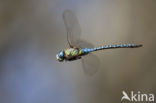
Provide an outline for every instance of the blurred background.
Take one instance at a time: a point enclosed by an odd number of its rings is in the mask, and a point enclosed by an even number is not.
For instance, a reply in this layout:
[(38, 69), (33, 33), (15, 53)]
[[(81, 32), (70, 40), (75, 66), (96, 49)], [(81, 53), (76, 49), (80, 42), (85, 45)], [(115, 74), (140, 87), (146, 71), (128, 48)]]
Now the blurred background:
[[(121, 102), (122, 92), (124, 89), (128, 94), (131, 91), (145, 93), (156, 93), (156, 46), (155, 48), (156, 42), (155, 40), (156, 36), (156, 0), (0, 0), (0, 103), (117, 103)], [(54, 56), (58, 53), (58, 51), (67, 47), (66, 32), (62, 16), (63, 11), (70, 8), (77, 17), (80, 24), (82, 33), (81, 36), (84, 40), (91, 43), (95, 46), (99, 46), (104, 45), (111, 44), (132, 43), (145, 45), (141, 48), (133, 49), (123, 49), (107, 50), (94, 53), (99, 59), (101, 65), (96, 74), (92, 76), (85, 75), (80, 60), (72, 62), (59, 63)], [(125, 103), (129, 103), (125, 99)]]

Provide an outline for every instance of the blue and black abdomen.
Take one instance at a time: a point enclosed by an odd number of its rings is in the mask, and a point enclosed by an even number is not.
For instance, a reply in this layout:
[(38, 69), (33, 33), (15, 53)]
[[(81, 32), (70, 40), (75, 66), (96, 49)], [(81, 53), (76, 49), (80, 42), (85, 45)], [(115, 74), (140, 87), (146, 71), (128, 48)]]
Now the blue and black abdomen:
[(107, 49), (120, 48), (135, 48), (143, 46), (142, 45), (128, 44), (123, 44), (119, 45), (111, 45), (103, 46), (92, 48), (85, 48), (81, 49), (82, 54), (86, 54), (91, 52), (100, 50)]

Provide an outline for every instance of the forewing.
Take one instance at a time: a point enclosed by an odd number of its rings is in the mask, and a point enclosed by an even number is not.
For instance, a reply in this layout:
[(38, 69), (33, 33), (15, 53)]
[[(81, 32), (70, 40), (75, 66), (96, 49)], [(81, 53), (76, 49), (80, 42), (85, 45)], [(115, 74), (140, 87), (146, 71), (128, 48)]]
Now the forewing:
[(93, 48), (94, 46), (90, 43), (88, 43), (88, 42), (81, 39), (82, 40), (75, 41), (76, 44), (81, 48)]
[[(72, 12), (73, 11), (67, 10), (66, 9), (63, 13), (63, 17), (64, 23), (66, 27), (67, 33), (67, 39), (70, 46), (73, 46), (83, 48), (93, 48), (93, 45), (87, 42), (80, 39), (81, 33), (81, 29), (78, 21), (76, 17)], [(98, 56), (96, 56), (91, 53), (90, 53), (87, 55), (82, 57), (82, 64), (84, 72), (88, 75), (94, 75), (97, 71), (100, 65), (99, 59), (96, 57)]]
[(77, 44), (77, 40), (78, 42), (80, 40), (81, 30), (80, 26), (76, 17), (72, 12), (73, 11), (67, 10), (66, 9), (63, 13), (63, 17), (64, 23), (66, 27), (67, 33), (67, 38), (69, 45), (75, 46), (79, 46)]

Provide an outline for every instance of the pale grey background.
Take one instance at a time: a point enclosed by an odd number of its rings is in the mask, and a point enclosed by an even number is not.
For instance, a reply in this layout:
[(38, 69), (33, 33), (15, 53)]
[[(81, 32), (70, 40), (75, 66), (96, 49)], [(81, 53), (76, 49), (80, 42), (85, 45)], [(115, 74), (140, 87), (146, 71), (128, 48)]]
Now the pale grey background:
[[(156, 34), (156, 0), (0, 0), (0, 103), (120, 103), (122, 95), (122, 90), (129, 92), (133, 90), (135, 92), (140, 91), (143, 93), (156, 93), (156, 50), (156, 40), (155, 42)], [(67, 47), (66, 34), (65, 27), (62, 18), (62, 14), (65, 9), (69, 9), (73, 11), (77, 17), (81, 26), (82, 32), (82, 38), (87, 41), (90, 42), (96, 46), (121, 43), (142, 43), (144, 46), (138, 49), (119, 49), (102, 51), (95, 53), (99, 58), (101, 66), (96, 74), (91, 77), (84, 75), (80, 61), (69, 62), (65, 63), (59, 63), (55, 58), (56, 53), (61, 49)]]

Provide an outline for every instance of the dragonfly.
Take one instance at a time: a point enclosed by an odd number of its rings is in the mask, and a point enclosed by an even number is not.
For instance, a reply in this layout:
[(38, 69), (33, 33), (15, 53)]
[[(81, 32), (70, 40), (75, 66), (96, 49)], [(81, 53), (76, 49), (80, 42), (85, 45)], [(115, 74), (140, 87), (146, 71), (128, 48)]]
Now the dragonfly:
[[(80, 37), (81, 35), (81, 30), (80, 25), (76, 17), (72, 11), (70, 10), (65, 10), (62, 15), (63, 20), (66, 28), (67, 35), (68, 48), (65, 49), (60, 51), (57, 55), (56, 53), (56, 58), (59, 62), (68, 61), (73, 61), (81, 59), (82, 61), (84, 71), (88, 74), (92, 75), (96, 72), (97, 72), (96, 68), (98, 67), (94, 66), (98, 64), (98, 59), (92, 52), (98, 51), (101, 50), (109, 49), (122, 48), (137, 48), (143, 46), (140, 44), (126, 44), (108, 45), (96, 47), (95, 48), (92, 44), (82, 40)], [(87, 57), (85, 56), (88, 55)]]

